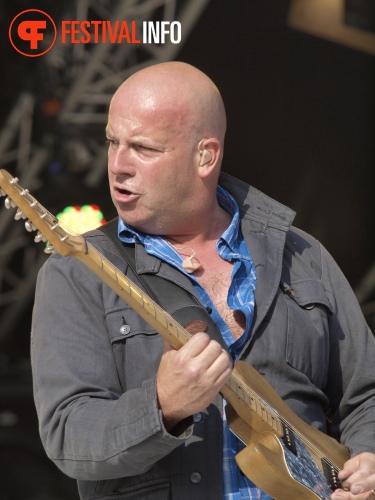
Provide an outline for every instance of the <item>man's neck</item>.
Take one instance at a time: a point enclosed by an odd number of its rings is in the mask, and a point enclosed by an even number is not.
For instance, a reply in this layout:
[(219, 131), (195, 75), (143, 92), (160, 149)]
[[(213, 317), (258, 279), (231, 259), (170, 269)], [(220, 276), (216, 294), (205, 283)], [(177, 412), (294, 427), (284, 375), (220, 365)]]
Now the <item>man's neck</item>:
[(218, 204), (213, 213), (200, 217), (196, 224), (191, 225), (192, 229), (188, 231), (175, 231), (170, 234), (164, 235), (163, 236), (166, 240), (174, 244), (182, 245), (183, 244), (198, 248), (214, 243), (230, 225), (232, 218), (230, 214), (219, 205)]

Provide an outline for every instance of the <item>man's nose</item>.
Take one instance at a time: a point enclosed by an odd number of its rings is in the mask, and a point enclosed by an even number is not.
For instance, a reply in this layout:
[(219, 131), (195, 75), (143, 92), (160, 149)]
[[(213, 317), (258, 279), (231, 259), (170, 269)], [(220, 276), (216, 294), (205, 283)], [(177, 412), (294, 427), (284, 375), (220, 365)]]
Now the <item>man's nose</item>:
[(109, 166), (112, 172), (117, 175), (122, 175), (126, 174), (131, 176), (135, 175), (135, 168), (133, 163), (132, 158), (131, 152), (128, 146), (124, 145), (118, 145), (116, 149), (109, 155)]

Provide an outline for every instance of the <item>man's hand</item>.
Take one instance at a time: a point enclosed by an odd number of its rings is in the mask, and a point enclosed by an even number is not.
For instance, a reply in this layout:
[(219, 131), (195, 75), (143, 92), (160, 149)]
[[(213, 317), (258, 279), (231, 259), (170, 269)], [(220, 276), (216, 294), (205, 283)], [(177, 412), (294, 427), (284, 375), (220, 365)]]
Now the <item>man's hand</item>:
[(373, 491), (375, 488), (375, 453), (362, 453), (346, 461), (343, 469), (338, 476), (342, 483), (343, 488), (347, 489), (348, 491), (337, 489), (331, 496), (331, 500), (375, 500), (375, 492)]
[(206, 333), (198, 332), (182, 347), (178, 350), (174, 349), (165, 342), (164, 350), (157, 376), (157, 391), (159, 404), (163, 414), (164, 423), (167, 430), (171, 430), (178, 422), (204, 409), (211, 403), (230, 375), (232, 368), (232, 363), (227, 353), (216, 341), (212, 340)]

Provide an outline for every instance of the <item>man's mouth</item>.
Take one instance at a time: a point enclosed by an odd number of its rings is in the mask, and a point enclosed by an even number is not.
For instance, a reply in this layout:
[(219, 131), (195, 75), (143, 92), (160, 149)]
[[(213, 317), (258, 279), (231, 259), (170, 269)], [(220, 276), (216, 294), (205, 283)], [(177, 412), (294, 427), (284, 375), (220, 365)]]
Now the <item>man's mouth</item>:
[(124, 188), (116, 187), (114, 187), (114, 194), (116, 201), (123, 203), (126, 203), (132, 201), (139, 196), (138, 194), (128, 190)]

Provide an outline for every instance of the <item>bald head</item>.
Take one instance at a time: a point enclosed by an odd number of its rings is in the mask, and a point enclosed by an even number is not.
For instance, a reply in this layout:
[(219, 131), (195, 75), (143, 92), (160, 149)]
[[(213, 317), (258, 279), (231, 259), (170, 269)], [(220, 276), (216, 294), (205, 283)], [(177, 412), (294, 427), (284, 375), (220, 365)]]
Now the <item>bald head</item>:
[(221, 164), (226, 123), (225, 112), (221, 97), (215, 85), (205, 74), (190, 65), (178, 62), (170, 62), (148, 67), (134, 74), (123, 83), (114, 95), (110, 107), (106, 132), (109, 143), (108, 158), (108, 167), (111, 195), (120, 217), (130, 225), (150, 234), (173, 235), (187, 233), (211, 232), (215, 226), (212, 221), (221, 219), (221, 208), (217, 201), (216, 190)]
[(203, 138), (215, 137), (219, 140), (222, 148), (226, 129), (226, 118), (224, 105), (220, 94), (217, 88), (210, 78), (198, 69), (188, 64), (180, 62), (167, 62), (147, 67), (134, 74), (123, 83), (114, 95), (111, 105), (121, 106), (121, 101), (129, 101), (129, 96), (137, 105), (139, 110), (155, 113), (167, 119), (173, 120), (174, 125), (183, 127), (193, 142)]

